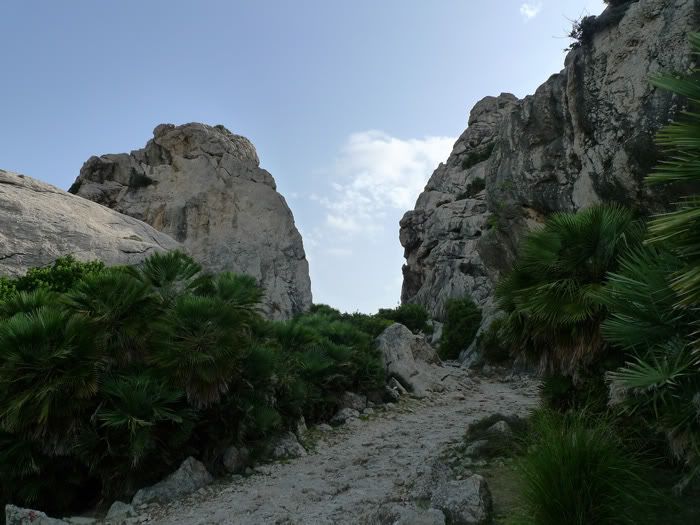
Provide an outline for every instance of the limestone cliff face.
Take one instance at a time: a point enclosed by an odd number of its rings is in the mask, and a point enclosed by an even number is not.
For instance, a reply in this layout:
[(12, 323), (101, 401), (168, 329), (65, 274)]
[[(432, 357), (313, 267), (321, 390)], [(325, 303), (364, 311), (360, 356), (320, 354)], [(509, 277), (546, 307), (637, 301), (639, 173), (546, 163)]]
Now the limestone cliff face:
[(292, 214), (284, 199), (276, 190), (276, 184), (270, 173), (259, 167), (259, 160), (253, 144), (244, 137), (233, 134), (223, 127), (193, 123), (180, 126), (162, 125), (155, 128), (154, 137), (144, 148), (127, 154), (116, 154), (90, 158), (84, 165), (76, 181), (69, 191), (145, 222), (181, 242), (189, 253), (211, 271), (231, 271), (249, 274), (258, 279), (266, 292), (265, 306), (267, 314), (273, 318), (288, 318), (312, 305), (309, 272), (301, 237), (295, 226)]
[(521, 100), (508, 94), (483, 99), (472, 110), (467, 129), (457, 141), (447, 161), (436, 169), (412, 211), (407, 212), (401, 221), (400, 238), (406, 257), (401, 301), (423, 304), (439, 319), (448, 298), (470, 295), (488, 312), (493, 309), (493, 287), (499, 276), (511, 266), (522, 234), (553, 212), (577, 210), (601, 201), (619, 201), (648, 211), (668, 205), (668, 195), (650, 193), (641, 181), (658, 158), (653, 140), (655, 132), (679, 111), (682, 102), (651, 86), (648, 79), (656, 72), (687, 71), (692, 59), (687, 41), (688, 32), (699, 30), (700, 2), (693, 0), (637, 0), (607, 10), (597, 18), (583, 43), (567, 55), (563, 71), (552, 76), (531, 95)]
[(0, 276), (12, 276), (24, 274), (29, 268), (51, 264), (58, 257), (71, 255), (83, 261), (100, 260), (109, 265), (136, 264), (152, 253), (183, 248), (178, 242), (142, 222), (23, 175), (0, 170)]

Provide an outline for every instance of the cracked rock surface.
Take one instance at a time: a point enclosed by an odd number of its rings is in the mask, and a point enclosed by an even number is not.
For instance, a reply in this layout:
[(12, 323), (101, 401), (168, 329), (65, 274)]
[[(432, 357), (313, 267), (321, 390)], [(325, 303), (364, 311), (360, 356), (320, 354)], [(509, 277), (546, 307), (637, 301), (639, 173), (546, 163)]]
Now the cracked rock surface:
[(447, 299), (469, 295), (483, 308), (486, 323), (492, 316), (494, 283), (512, 264), (519, 244), (527, 230), (541, 224), (546, 216), (557, 211), (574, 211), (602, 201), (617, 201), (646, 211), (657, 211), (674, 202), (674, 196), (657, 189), (653, 193), (641, 182), (659, 157), (653, 139), (656, 131), (683, 108), (682, 100), (652, 86), (648, 80), (653, 73), (687, 71), (692, 61), (687, 35), (700, 28), (700, 9), (698, 0), (640, 0), (610, 7), (596, 19), (597, 28), (590, 41), (569, 52), (563, 70), (547, 79), (532, 95), (519, 99), (511, 94), (483, 98), (470, 112), (468, 127), (456, 142), (448, 159), (435, 170), (413, 209), (400, 220), (400, 239), (407, 262), (403, 269), (402, 302), (423, 304), (437, 320), (442, 320)]
[(0, 169), (0, 275), (14, 276), (24, 274), (28, 268), (49, 265), (59, 256), (72, 255), (81, 260), (101, 260), (109, 265), (136, 264), (152, 253), (181, 248), (180, 244), (165, 234), (140, 221), (26, 176)]
[(285, 199), (276, 190), (276, 184), (271, 174), (259, 166), (259, 160), (253, 144), (246, 138), (232, 133), (223, 127), (192, 123), (183, 125), (161, 124), (154, 129), (153, 137), (144, 148), (127, 153), (93, 156), (85, 162), (77, 179), (69, 191), (145, 222), (182, 243), (188, 252), (211, 272), (230, 271), (249, 274), (261, 283), (265, 291), (264, 307), (267, 315), (275, 319), (286, 319), (309, 308), (312, 301), (308, 265), (301, 237)]

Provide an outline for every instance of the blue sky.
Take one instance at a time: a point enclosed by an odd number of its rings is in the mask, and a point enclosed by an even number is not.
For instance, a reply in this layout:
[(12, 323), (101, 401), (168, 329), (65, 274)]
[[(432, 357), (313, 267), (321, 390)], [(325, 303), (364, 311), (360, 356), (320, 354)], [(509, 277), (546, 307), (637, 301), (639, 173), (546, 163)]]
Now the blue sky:
[(263, 166), (273, 174), (294, 213), (309, 257), (315, 302), (328, 303), (345, 310), (375, 311), (378, 307), (398, 305), (403, 257), (398, 238), (398, 220), (412, 205), (433, 170), (448, 154), (455, 139), (465, 128), (470, 107), (482, 97), (507, 91), (524, 97), (562, 67), (571, 19), (603, 11), (603, 0), (245, 0), (68, 0), (4, 0), (0, 5), (0, 68), (0, 166), (67, 188), (90, 155), (128, 151), (143, 146), (159, 122), (222, 124), (254, 141)]

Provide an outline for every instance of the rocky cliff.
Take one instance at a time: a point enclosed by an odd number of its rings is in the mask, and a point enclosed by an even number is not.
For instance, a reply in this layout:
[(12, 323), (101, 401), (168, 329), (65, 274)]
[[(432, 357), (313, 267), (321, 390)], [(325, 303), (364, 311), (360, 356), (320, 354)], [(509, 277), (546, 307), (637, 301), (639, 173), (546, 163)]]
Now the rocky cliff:
[(155, 230), (147, 224), (23, 175), (0, 170), (0, 275), (20, 275), (32, 267), (48, 265), (60, 256), (72, 255), (81, 260), (101, 260), (110, 265), (138, 263), (153, 252), (181, 249), (181, 245), (166, 235)]
[(266, 311), (272, 318), (287, 318), (308, 308), (311, 304), (309, 272), (301, 237), (295, 226), (292, 214), (284, 199), (276, 190), (276, 184), (270, 173), (259, 167), (259, 160), (253, 144), (244, 137), (233, 134), (222, 126), (211, 127), (203, 124), (192, 123), (180, 126), (166, 124), (155, 127), (153, 139), (143, 148), (127, 154), (113, 154), (90, 158), (83, 166), (79, 176), (69, 191), (145, 222), (181, 242), (189, 252), (209, 270), (247, 273), (259, 280), (266, 292)]
[(424, 304), (439, 320), (445, 303), (448, 298), (470, 295), (488, 312), (493, 309), (493, 287), (499, 276), (511, 266), (522, 234), (553, 212), (576, 210), (601, 201), (619, 201), (648, 212), (668, 204), (668, 196), (650, 193), (641, 181), (658, 158), (653, 139), (655, 132), (679, 111), (682, 102), (651, 86), (648, 79), (656, 72), (687, 71), (692, 61), (686, 35), (700, 27), (698, 0), (638, 0), (607, 8), (599, 17), (583, 21), (580, 43), (567, 55), (564, 69), (547, 80), (534, 94), (521, 100), (510, 94), (484, 98), (472, 109), (466, 131), (458, 139), (449, 158), (435, 170), (412, 211), (407, 212), (400, 222), (400, 239), (405, 251), (402, 302)]

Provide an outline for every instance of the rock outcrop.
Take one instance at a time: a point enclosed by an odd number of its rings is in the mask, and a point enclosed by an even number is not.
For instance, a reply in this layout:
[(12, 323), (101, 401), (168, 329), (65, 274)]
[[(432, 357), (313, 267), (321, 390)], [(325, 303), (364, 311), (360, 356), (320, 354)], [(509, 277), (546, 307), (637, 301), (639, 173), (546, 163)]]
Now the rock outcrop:
[(138, 263), (153, 252), (180, 249), (181, 245), (171, 238), (142, 222), (61, 190), (53, 186), (16, 173), (0, 170), (0, 275), (11, 276), (23, 274), (29, 268), (48, 265), (61, 256), (72, 255), (81, 260), (101, 260), (109, 265)]
[(401, 221), (400, 239), (406, 254), (401, 302), (424, 304), (437, 319), (443, 319), (445, 302), (452, 297), (470, 296), (490, 314), (494, 282), (511, 266), (522, 235), (553, 212), (576, 210), (604, 200), (623, 202), (643, 210), (656, 210), (670, 202), (670, 197), (651, 193), (641, 181), (658, 158), (653, 139), (655, 132), (679, 111), (683, 102), (653, 87), (648, 80), (656, 72), (687, 71), (692, 59), (686, 36), (700, 27), (697, 0), (637, 0), (609, 8), (587, 27), (581, 43), (568, 54), (563, 71), (552, 76), (531, 95), (521, 100), (510, 94), (484, 98), (472, 109), (467, 130), (458, 139), (449, 158), (435, 170), (413, 211), (407, 212)]
[(113, 154), (90, 158), (83, 166), (79, 176), (69, 191), (145, 222), (181, 242), (189, 253), (211, 271), (230, 271), (249, 274), (257, 279), (264, 288), (266, 313), (273, 318), (287, 318), (308, 308), (311, 304), (309, 272), (301, 237), (295, 226), (292, 214), (284, 199), (276, 190), (276, 184), (270, 173), (259, 167), (259, 160), (253, 144), (244, 137), (233, 134), (223, 127), (192, 123), (179, 126), (165, 124), (155, 127), (154, 136), (144, 148), (127, 154)]

